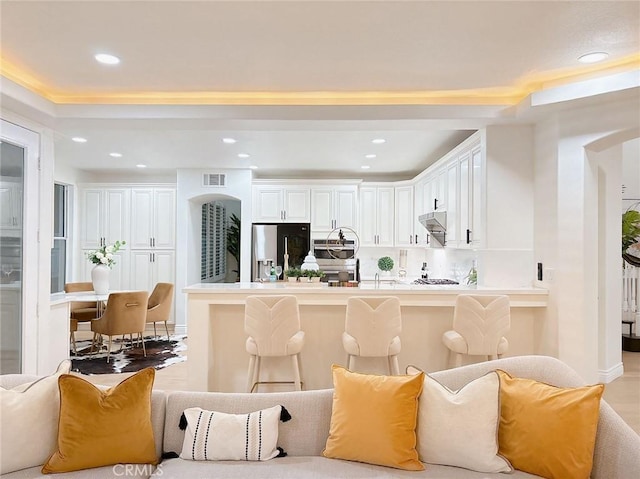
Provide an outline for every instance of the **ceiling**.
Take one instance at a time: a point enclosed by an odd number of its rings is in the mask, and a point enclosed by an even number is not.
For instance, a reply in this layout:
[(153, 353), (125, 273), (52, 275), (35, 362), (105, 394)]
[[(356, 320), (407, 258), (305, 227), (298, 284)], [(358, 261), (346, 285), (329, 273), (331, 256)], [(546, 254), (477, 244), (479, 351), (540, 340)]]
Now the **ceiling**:
[[(605, 1), (533, 2), (521, 1), (314, 1), (152, 1), (0, 1), (3, 107), (15, 107), (5, 90), (14, 83), (40, 95), (56, 135), (56, 160), (59, 164), (96, 172), (113, 169), (133, 175), (172, 172), (177, 168), (245, 168), (256, 164), (255, 175), (263, 177), (316, 177), (407, 178), (416, 174), (477, 129), (492, 124), (527, 121), (512, 108), (531, 93), (555, 85), (637, 67), (640, 49), (640, 1)], [(610, 56), (603, 64), (583, 65), (576, 61), (581, 54), (605, 50)], [(122, 59), (118, 66), (101, 65), (92, 58), (98, 51), (114, 54)], [(83, 145), (70, 141), (75, 135), (88, 138)], [(224, 136), (238, 139), (236, 144), (223, 144)], [(385, 138), (385, 144), (371, 144), (374, 138)], [(122, 158), (110, 158), (109, 152), (122, 153)], [(147, 164), (146, 170), (135, 169), (135, 164)]]

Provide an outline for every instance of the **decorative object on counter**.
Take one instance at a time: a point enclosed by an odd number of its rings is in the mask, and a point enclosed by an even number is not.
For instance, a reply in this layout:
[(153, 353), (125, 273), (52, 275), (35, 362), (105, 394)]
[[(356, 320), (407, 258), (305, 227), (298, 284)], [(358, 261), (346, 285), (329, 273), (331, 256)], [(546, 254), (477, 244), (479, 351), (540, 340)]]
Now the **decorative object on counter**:
[(467, 284), (470, 285), (477, 285), (477, 270), (475, 260), (474, 261), (470, 270), (467, 276)]
[(316, 257), (314, 256), (312, 251), (310, 250), (308, 254), (304, 259), (304, 261), (300, 268), (303, 271), (308, 270), (312, 270), (314, 271), (319, 270), (319, 266), (317, 262)]
[(379, 259), (377, 264), (379, 269), (388, 275), (393, 268), (394, 266), (394, 262), (392, 258), (388, 256), (384, 256), (380, 258)]
[(308, 282), (320, 282), (321, 278), (325, 276), (324, 272), (320, 270), (305, 270), (300, 273), (302, 273), (301, 277), (306, 277)]
[(91, 271), (91, 275), (94, 292), (97, 294), (107, 294), (109, 290), (109, 278), (110, 268), (116, 264), (115, 261), (114, 255), (122, 246), (126, 244), (126, 241), (116, 241), (115, 243), (101, 247), (96, 250), (87, 253), (87, 258), (96, 265)]
[(405, 249), (400, 249), (399, 254), (399, 269), (398, 274), (399, 278), (405, 278), (407, 273), (406, 271), (407, 263), (407, 257), (408, 251)]
[(293, 268), (288, 268), (285, 272), (286, 277), (287, 277), (289, 282), (297, 282), (299, 277), (301, 276), (301, 271), (299, 268), (291, 267)]
[[(427, 262), (423, 262), (421, 270), (421, 279), (425, 279), (424, 280), (428, 279), (428, 269)], [(419, 283), (422, 284), (426, 284), (424, 283)]]
[[(327, 250), (332, 258), (345, 260), (355, 258), (358, 252), (360, 243), (359, 237), (355, 230), (349, 227), (343, 226), (341, 227), (335, 228), (328, 234), (326, 242)], [(340, 253), (347, 244), (352, 244), (351, 249), (353, 252), (351, 255), (345, 256)], [(331, 248), (332, 244), (335, 248)], [(335, 238), (337, 234), (337, 240)]]
[(236, 275), (236, 282), (240, 282), (240, 232), (241, 220), (233, 213), (229, 218), (229, 224), (227, 230), (227, 250), (236, 261), (237, 269), (232, 270)]

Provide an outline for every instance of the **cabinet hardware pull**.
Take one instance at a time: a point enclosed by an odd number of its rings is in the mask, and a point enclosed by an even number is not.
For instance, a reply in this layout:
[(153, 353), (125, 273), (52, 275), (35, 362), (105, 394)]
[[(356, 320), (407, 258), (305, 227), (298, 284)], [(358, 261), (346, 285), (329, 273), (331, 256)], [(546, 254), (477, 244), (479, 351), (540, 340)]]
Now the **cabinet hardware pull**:
[(429, 245), (430, 243), (430, 234), (427, 234), (426, 237), (426, 244)]
[(415, 238), (415, 244), (418, 244), (418, 236), (416, 233)]
[(149, 240), (149, 244), (151, 248), (153, 246), (152, 242), (152, 238), (150, 236)]
[(413, 244), (413, 235), (410, 235), (410, 244)]
[(156, 237), (152, 238), (153, 247), (155, 247), (155, 238)]
[(466, 244), (470, 244), (471, 240), (470, 239), (471, 231), (472, 230), (468, 229), (466, 231)]
[(438, 200), (437, 198), (434, 198), (434, 210), (437, 210), (437, 206)]

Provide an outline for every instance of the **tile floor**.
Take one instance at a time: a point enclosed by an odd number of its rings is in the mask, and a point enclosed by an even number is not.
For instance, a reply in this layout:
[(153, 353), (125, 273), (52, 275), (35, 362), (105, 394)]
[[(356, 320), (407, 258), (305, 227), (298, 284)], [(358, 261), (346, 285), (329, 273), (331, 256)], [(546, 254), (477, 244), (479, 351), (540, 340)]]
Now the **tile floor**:
[[(640, 435), (640, 353), (623, 352), (624, 375), (605, 386), (604, 398), (612, 407), (627, 423), (635, 431)], [(171, 390), (187, 390), (187, 362), (185, 361), (157, 371), (154, 385), (154, 389)], [(83, 376), (92, 383), (111, 386), (116, 384), (133, 373)]]

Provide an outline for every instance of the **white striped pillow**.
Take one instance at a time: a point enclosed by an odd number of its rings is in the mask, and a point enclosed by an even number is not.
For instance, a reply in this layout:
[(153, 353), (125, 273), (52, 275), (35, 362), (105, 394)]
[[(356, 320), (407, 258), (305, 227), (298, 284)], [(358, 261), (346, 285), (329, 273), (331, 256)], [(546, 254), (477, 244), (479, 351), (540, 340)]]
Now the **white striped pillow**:
[(264, 461), (287, 454), (281, 449), (277, 447), (278, 433), (278, 420), (287, 421), (292, 418), (283, 406), (278, 405), (273, 407), (246, 414), (230, 414), (205, 410), (196, 407), (185, 410), (181, 419), (180, 428), (185, 430), (185, 434), (180, 459), (203, 461), (228, 460), (251, 461)]

